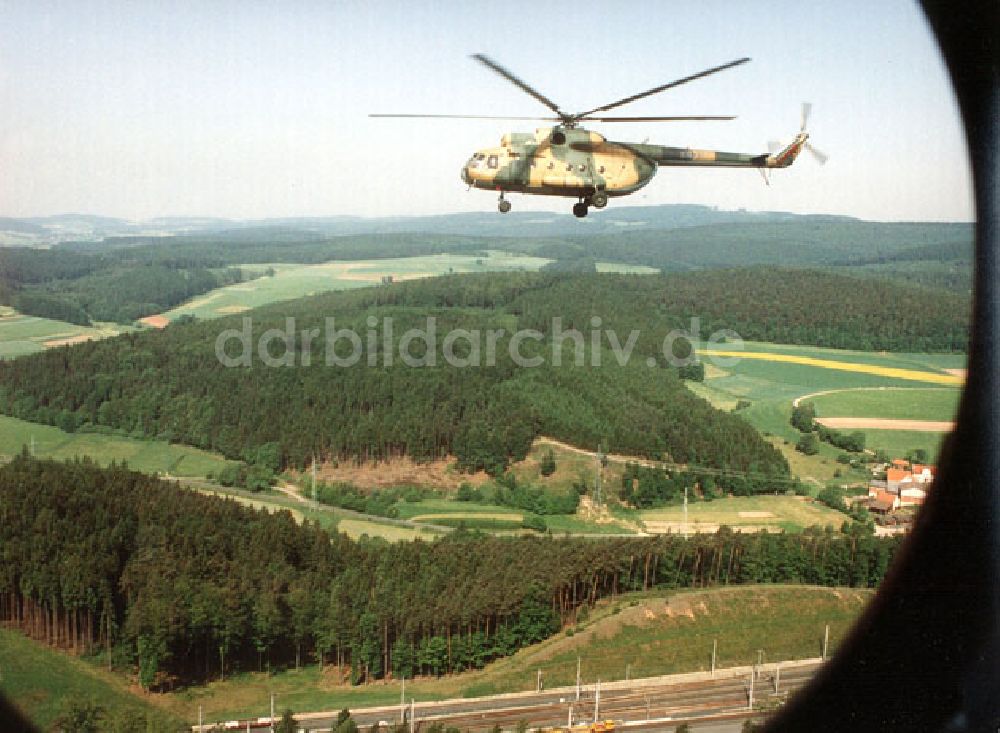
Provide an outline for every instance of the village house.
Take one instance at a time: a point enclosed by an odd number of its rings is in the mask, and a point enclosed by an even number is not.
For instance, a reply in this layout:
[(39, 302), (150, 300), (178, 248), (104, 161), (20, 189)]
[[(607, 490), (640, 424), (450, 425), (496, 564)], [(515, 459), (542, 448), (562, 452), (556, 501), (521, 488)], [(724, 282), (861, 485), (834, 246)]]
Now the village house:
[(874, 479), (869, 483), (868, 498), (869, 509), (874, 512), (885, 514), (903, 507), (921, 506), (926, 498), (926, 493), (936, 474), (936, 467), (932, 465), (912, 464), (902, 459), (893, 459), (887, 471), (885, 481)]
[(875, 513), (883, 514), (887, 514), (898, 509), (901, 505), (900, 496), (880, 489), (871, 490), (868, 506), (869, 510)]

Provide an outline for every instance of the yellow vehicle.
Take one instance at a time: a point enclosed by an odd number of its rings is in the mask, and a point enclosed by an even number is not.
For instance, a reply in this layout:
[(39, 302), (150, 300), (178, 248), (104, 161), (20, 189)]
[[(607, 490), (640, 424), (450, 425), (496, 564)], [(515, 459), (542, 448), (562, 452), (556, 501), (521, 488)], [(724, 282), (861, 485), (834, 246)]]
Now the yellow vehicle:
[(612, 733), (615, 729), (615, 722), (612, 720), (606, 720), (597, 722), (569, 727), (560, 727), (543, 729), (548, 733)]

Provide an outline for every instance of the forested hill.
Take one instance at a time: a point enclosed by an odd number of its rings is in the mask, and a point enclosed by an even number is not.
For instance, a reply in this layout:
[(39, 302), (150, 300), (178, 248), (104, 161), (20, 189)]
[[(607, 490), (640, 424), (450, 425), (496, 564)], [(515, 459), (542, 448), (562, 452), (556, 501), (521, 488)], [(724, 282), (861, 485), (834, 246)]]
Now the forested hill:
[(319, 658), (349, 666), (353, 682), (365, 682), (389, 675), (440, 674), (474, 668), (542, 639), (575, 620), (576, 608), (624, 591), (766, 582), (872, 587), (879, 583), (901, 539), (808, 531), (799, 534), (743, 535), (725, 531), (684, 540), (676, 536), (607, 540), (491, 537), (460, 532), (432, 543), (353, 542), (343, 535), (331, 536), (314, 525), (298, 526), (287, 512), (271, 514), (200, 494), (118, 467), (101, 469), (88, 462), (58, 463), (20, 456), (0, 469), (0, 622), (54, 645), (79, 651), (113, 649), (116, 660), (137, 670), (141, 686), (154, 689), (166, 680), (185, 682)]
[[(651, 369), (645, 355), (620, 366), (612, 354), (601, 351), (600, 367), (586, 354), (578, 367), (571, 342), (563, 346), (567, 356), (557, 365), (548, 336), (524, 339), (512, 356), (511, 335), (523, 326), (514, 306), (502, 306), (518, 292), (550, 289), (561, 280), (523, 273), (502, 277), (453, 277), (394, 287), (331, 293), (254, 310), (248, 366), (222, 367), (216, 352), (217, 337), (225, 329), (243, 329), (242, 316), (190, 324), (46, 352), (0, 365), (0, 409), (20, 418), (72, 427), (95, 425), (182, 442), (257, 463), (261, 448), (275, 456), (270, 467), (307, 464), (313, 457), (374, 459), (404, 453), (423, 460), (454, 454), (462, 468), (500, 473), (511, 459), (522, 459), (540, 433), (591, 449), (603, 447), (620, 453), (786, 476), (786, 461), (741, 418), (718, 411), (685, 389), (676, 371), (660, 360)], [(437, 336), (433, 365), (408, 366), (400, 356), (400, 342), (409, 328), (426, 328), (432, 316)], [(290, 319), (297, 348), (288, 354), (294, 366), (267, 366), (259, 357), (258, 340), (269, 328), (286, 329)], [(333, 329), (352, 329), (366, 353), (351, 365), (327, 364), (327, 317), (334, 317)], [(444, 337), (456, 328), (477, 335), (481, 366), (455, 366), (444, 358)], [(308, 366), (302, 357), (300, 333), (315, 329)], [(466, 337), (453, 343), (456, 358), (472, 359), (472, 345)], [(498, 332), (494, 360), (486, 336), (490, 329)], [(519, 353), (539, 366), (519, 366), (514, 356)], [(408, 353), (419, 356), (423, 342), (418, 339)], [(343, 338), (336, 353), (346, 356), (347, 338)], [(390, 338), (392, 360), (386, 358), (385, 339)], [(558, 316), (562, 302), (547, 304)]]
[[(374, 459), (404, 453), (420, 459), (454, 455), (462, 468), (500, 473), (511, 460), (523, 458), (533, 439), (541, 433), (583, 447), (706, 466), (783, 475), (789, 470), (781, 455), (740, 418), (716, 410), (684, 388), (680, 376), (699, 378), (698, 370), (668, 367), (661, 346), (672, 328), (689, 328), (691, 315), (702, 318), (702, 338), (718, 327), (732, 328), (747, 337), (860, 348), (953, 349), (964, 345), (968, 331), (962, 298), (928, 298), (915, 290), (802, 271), (733, 271), (659, 277), (520, 273), (443, 277), (385, 287), (326, 294), (261, 308), (248, 315), (249, 351), (234, 337), (229, 344), (231, 358), (245, 352), (250, 366), (222, 367), (215, 348), (223, 330), (245, 328), (241, 315), (52, 350), (0, 364), (0, 410), (15, 417), (73, 428), (90, 426), (182, 442), (253, 462), (304, 467), (315, 457)], [(409, 328), (427, 329), (430, 316), (437, 334), (433, 365), (408, 367), (399, 355), (400, 341)], [(293, 349), (283, 356), (293, 366), (268, 366), (260, 359), (259, 340), (266, 330), (290, 328)], [(327, 357), (346, 358), (349, 340), (342, 337), (328, 354), (335, 330), (347, 328), (358, 334), (358, 360), (350, 365), (330, 365)], [(444, 358), (444, 337), (456, 328), (468, 333), (451, 343), (454, 358), (473, 359), (472, 338), (480, 349), (479, 366), (458, 366)], [(580, 329), (583, 366), (576, 364), (573, 339), (563, 340), (561, 365), (555, 358), (556, 317), (562, 329)], [(521, 340), (514, 352), (540, 365), (519, 366), (511, 351), (511, 333), (535, 328), (539, 335)], [(315, 329), (307, 365), (301, 333)], [(487, 335), (500, 329), (492, 362)], [(422, 339), (411, 341), (408, 354), (421, 357)], [(630, 355), (625, 353), (632, 329), (640, 332)], [(284, 348), (278, 342), (271, 353), (282, 357)], [(599, 349), (591, 352), (595, 330)]]

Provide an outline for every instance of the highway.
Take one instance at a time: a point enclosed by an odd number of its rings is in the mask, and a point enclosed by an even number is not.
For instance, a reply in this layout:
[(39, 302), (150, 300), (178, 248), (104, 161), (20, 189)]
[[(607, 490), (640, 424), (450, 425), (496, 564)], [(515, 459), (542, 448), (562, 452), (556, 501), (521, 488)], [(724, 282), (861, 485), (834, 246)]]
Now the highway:
[[(749, 712), (750, 667), (719, 671), (713, 680), (708, 674), (644, 679), (601, 685), (598, 703), (595, 685), (589, 684), (581, 688), (579, 700), (575, 688), (563, 688), (546, 692), (517, 694), (416, 704), (414, 730), (418, 732), (435, 722), (464, 731), (490, 731), (495, 726), (511, 731), (523, 720), (532, 728), (566, 726), (571, 716), (574, 725), (594, 722), (596, 712), (599, 720), (614, 720), (617, 728), (639, 731), (672, 731), (680, 722), (689, 722), (694, 730), (715, 733), (739, 731)], [(753, 686), (754, 708), (777, 706), (809, 680), (819, 665), (818, 661), (764, 664)], [(383, 721), (393, 725), (400, 721), (400, 707), (396, 705), (352, 710), (352, 715), (360, 727), (367, 727)], [(328, 731), (335, 722), (336, 712), (296, 715), (300, 728), (307, 731)], [(776, 675), (779, 690), (775, 694)]]

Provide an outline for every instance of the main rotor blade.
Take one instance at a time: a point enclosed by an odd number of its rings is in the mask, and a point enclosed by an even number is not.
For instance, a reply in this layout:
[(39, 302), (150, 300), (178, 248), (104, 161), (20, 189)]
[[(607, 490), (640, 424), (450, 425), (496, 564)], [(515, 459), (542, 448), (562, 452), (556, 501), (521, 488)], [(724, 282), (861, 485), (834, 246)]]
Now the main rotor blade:
[(573, 116), (575, 120), (597, 112), (606, 111), (638, 100), (686, 83), (733, 67), (751, 61), (748, 56), (722, 65), (708, 69), (693, 75), (676, 80), (649, 90), (602, 106)]
[(554, 112), (562, 120), (566, 120), (569, 116), (560, 110), (556, 104), (543, 95), (509, 71), (485, 55), (477, 53), (472, 55), (472, 58), (506, 79)]
[(461, 115), (455, 114), (424, 114), (394, 113), (375, 113), (367, 115), (371, 118), (420, 118), (443, 119), (471, 119), (494, 120), (521, 120), (550, 121), (560, 122), (562, 118), (554, 117), (512, 116)]
[(587, 116), (583, 117), (574, 117), (575, 121), (623, 122), (641, 122), (664, 121), (729, 121), (737, 118), (734, 116), (645, 116), (623, 117), (600, 117)]

